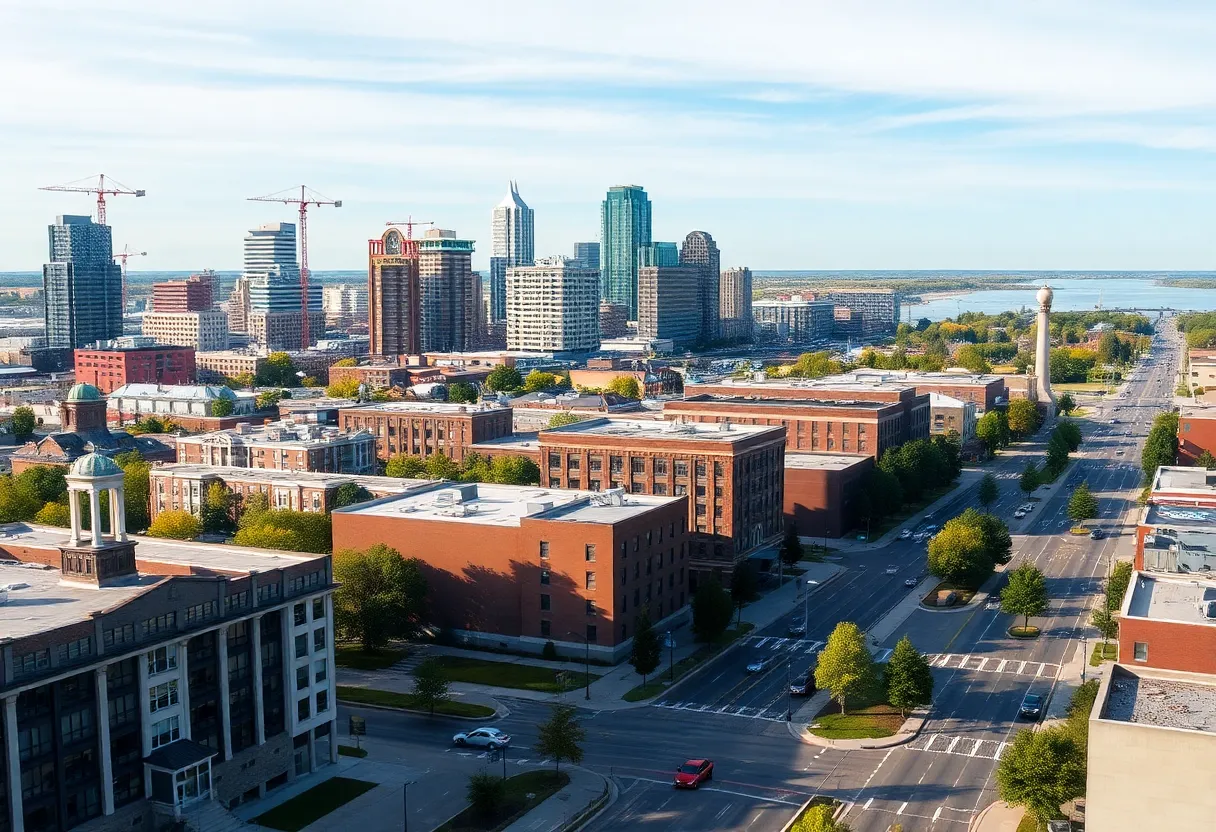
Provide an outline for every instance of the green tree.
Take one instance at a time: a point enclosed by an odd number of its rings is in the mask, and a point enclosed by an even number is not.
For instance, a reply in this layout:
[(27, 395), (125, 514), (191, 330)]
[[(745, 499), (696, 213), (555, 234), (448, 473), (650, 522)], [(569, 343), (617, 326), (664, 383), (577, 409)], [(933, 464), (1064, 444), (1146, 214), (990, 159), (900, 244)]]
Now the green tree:
[(555, 774), (560, 771), (560, 763), (564, 760), (577, 765), (583, 759), (583, 751), (581, 745), (585, 738), (585, 730), (577, 720), (575, 708), (565, 705), (557, 705), (553, 707), (550, 718), (538, 726), (538, 737), (533, 750), (543, 758), (553, 759), (555, 764)]
[(981, 480), (978, 487), (977, 494), (980, 505), (987, 511), (989, 507), (999, 499), (1000, 493), (999, 485), (994, 476), (990, 473), (986, 473)]
[(297, 368), (289, 354), (285, 352), (273, 352), (268, 355), (266, 360), (255, 376), (256, 385), (264, 387), (288, 387), (295, 386), (298, 380), (296, 374)]
[(1091, 623), (1099, 632), (1105, 642), (1118, 638), (1118, 620), (1117, 611), (1111, 608), (1109, 595), (1105, 595), (1103, 604), (1093, 609), (1091, 615)]
[(1006, 444), (1005, 428), (999, 411), (989, 410), (976, 422), (976, 436), (985, 446), (990, 456)]
[(14, 482), (18, 487), (26, 490), (32, 498), (42, 503), (55, 501), (67, 491), (64, 469), (52, 466), (42, 465), (35, 465), (25, 470), (14, 478)]
[(255, 493), (245, 497), (238, 520), (238, 529), (250, 528), (258, 525), (270, 510), (267, 494)]
[(448, 400), (451, 403), (476, 403), (479, 398), (478, 392), (475, 386), (471, 383), (458, 381), (449, 384), (447, 388)]
[(426, 622), (428, 585), (423, 570), (424, 564), (416, 558), (403, 558), (398, 551), (383, 544), (376, 544), (366, 550), (340, 550), (333, 557), (334, 580), (340, 585), (334, 594), (334, 612), (335, 626), (345, 639), (359, 641), (365, 651), (372, 652), (382, 647), (392, 638), (413, 638)]
[(36, 514), (33, 519), (35, 523), (66, 528), (70, 526), (70, 509), (68, 504), (59, 502), (51, 502), (45, 504)]
[(1085, 766), (1083, 753), (1070, 733), (1062, 728), (1053, 727), (1036, 730), (1019, 731), (999, 762), (996, 774), (999, 796), (1008, 803), (1024, 806), (1041, 824), (1060, 815), (1060, 806), (1085, 792)]
[(567, 411), (563, 411), (553, 415), (549, 421), (547, 427), (551, 429), (577, 423), (581, 421), (580, 417)]
[(1069, 444), (1062, 434), (1054, 430), (1050, 436), (1047, 444), (1046, 467), (1049, 472), (1059, 473), (1067, 465), (1070, 451)]
[(357, 396), (360, 383), (357, 378), (349, 376), (344, 376), (332, 381), (326, 388), (326, 395), (332, 398), (349, 399), (353, 399)]
[(224, 398), (214, 400), (211, 404), (211, 416), (219, 418), (227, 417), (232, 415), (234, 408), (234, 404), (232, 400)]
[(1078, 524), (1097, 516), (1098, 510), (1098, 504), (1096, 499), (1090, 491), (1087, 482), (1083, 482), (1074, 489), (1067, 507), (1068, 516)]
[(635, 618), (632, 650), (629, 661), (634, 668), (643, 678), (643, 684), (646, 684), (646, 677), (657, 669), (661, 661), (662, 645), (657, 634), (652, 625), (647, 609), (643, 608), (642, 612)]
[(793, 566), (803, 560), (804, 550), (798, 534), (797, 525), (791, 520), (786, 525), (780, 552), (781, 559), (786, 565)]
[(418, 665), (413, 672), (414, 682), (412, 691), (416, 704), (428, 710), (433, 718), (437, 706), (450, 700), (449, 684), (438, 662), (433, 659), (427, 659)]
[(817, 687), (829, 691), (832, 699), (838, 703), (841, 713), (847, 713), (847, 699), (870, 687), (874, 680), (875, 672), (873, 658), (866, 644), (864, 635), (855, 623), (845, 621), (837, 624), (819, 655), (814, 674)]
[(1046, 582), (1043, 573), (1032, 563), (1027, 560), (1009, 573), (1008, 582), (1000, 595), (1001, 611), (1006, 614), (1023, 616), (1023, 630), (1028, 627), (1029, 618), (1043, 615), (1048, 607), (1048, 598)]
[(1108, 582), (1108, 588), (1112, 601), (1112, 609), (1120, 609), (1133, 572), (1133, 565), (1131, 561), (1119, 561), (1114, 565), (1111, 576)]
[(499, 365), (490, 372), (484, 385), (489, 389), (496, 392), (512, 391), (523, 387), (523, 379), (516, 368), (505, 365)]
[(466, 790), (466, 797), (474, 813), (484, 820), (495, 820), (503, 813), (506, 803), (508, 790), (505, 780), (486, 771), (480, 771), (470, 775)]
[(426, 465), (421, 457), (398, 454), (391, 457), (385, 465), (385, 475), (394, 478), (407, 478), (414, 479), (423, 478), (426, 473)]
[(817, 378), (842, 372), (844, 368), (841, 362), (832, 359), (829, 352), (824, 351), (809, 353), (803, 353), (793, 364), (788, 366), (786, 375), (791, 377), (812, 378)]
[(978, 527), (951, 520), (929, 541), (928, 554), (928, 567), (930, 572), (945, 581), (962, 586), (977, 586), (992, 570), (992, 563), (986, 550), (982, 530)]
[(980, 528), (986, 554), (993, 565), (1001, 565), (1006, 564), (1012, 559), (1012, 541), (1007, 524), (994, 514), (979, 514), (976, 524)]
[(232, 389), (245, 389), (252, 388), (256, 381), (255, 376), (251, 373), (245, 372), (225, 379), (225, 385)]
[(1065, 442), (1070, 452), (1077, 451), (1082, 442), (1082, 434), (1080, 429), (1074, 421), (1067, 419), (1063, 419), (1053, 428), (1053, 433), (1058, 434)]
[(148, 529), (148, 536), (181, 540), (192, 540), (198, 537), (202, 530), (200, 521), (190, 512), (182, 510), (170, 510), (159, 513)]
[(633, 399), (641, 399), (643, 391), (640, 384), (636, 378), (632, 376), (619, 376), (611, 380), (607, 387), (607, 390), (623, 397)]
[(900, 710), (905, 719), (910, 711), (928, 704), (931, 700), (934, 682), (928, 661), (912, 644), (906, 634), (897, 644), (889, 657), (885, 671), (885, 687), (887, 694), (887, 702)]
[(209, 533), (220, 533), (232, 530), (232, 512), (233, 496), (222, 482), (212, 482), (207, 489), (204, 502), (200, 509), (202, 530)]
[(758, 598), (758, 579), (755, 571), (749, 561), (743, 561), (737, 565), (732, 574), (730, 591), (731, 599), (738, 617), (737, 627), (741, 619), (742, 608)]
[(993, 369), (978, 346), (967, 344), (960, 347), (955, 353), (954, 362), (957, 366), (963, 367), (975, 373), (990, 373)]
[(851, 832), (851, 828), (843, 822), (836, 820), (834, 816), (836, 809), (835, 805), (823, 804), (817, 804), (808, 807), (789, 829), (789, 832)]
[(538, 392), (548, 390), (557, 386), (558, 381), (557, 377), (552, 373), (536, 370), (532, 370), (524, 380), (524, 389), (528, 392)]
[(489, 481), (497, 484), (526, 485), (536, 484), (540, 482), (540, 473), (538, 465), (530, 459), (520, 455), (508, 455), (493, 458), (489, 463)]
[(1039, 413), (1034, 403), (1027, 399), (1014, 399), (1009, 403), (1006, 413), (1006, 418), (1009, 430), (1019, 436), (1027, 436), (1035, 432), (1039, 426)]
[(720, 638), (729, 625), (733, 612), (733, 602), (731, 596), (713, 576), (700, 581), (691, 601), (692, 611), (692, 629), (699, 642), (712, 642)]
[(368, 489), (356, 482), (346, 482), (339, 486), (335, 491), (332, 501), (332, 508), (341, 508), (373, 499), (373, 495)]
[(1205, 449), (1197, 458), (1195, 463), (1197, 467), (1201, 467), (1207, 469), (1216, 469), (1216, 455), (1213, 455), (1211, 451)]
[(12, 429), (15, 436), (20, 437), (27, 437), (33, 434), (37, 423), (37, 418), (32, 408), (25, 406), (17, 406), (12, 413)]
[(1056, 405), (1056, 410), (1057, 414), (1062, 413), (1069, 416), (1076, 408), (1075, 402), (1069, 393), (1065, 393), (1058, 398)]
[(287, 392), (281, 389), (274, 389), (264, 391), (256, 396), (255, 403), (258, 409), (265, 410), (275, 408), (282, 399), (288, 397)]
[(1156, 473), (1158, 467), (1175, 464), (1178, 450), (1178, 413), (1171, 411), (1157, 415), (1143, 446), (1141, 460), (1146, 483), (1151, 483)]
[(444, 453), (432, 453), (424, 458), (426, 477), (430, 479), (456, 480), (460, 478), (461, 471), (459, 465)]
[(253, 548), (294, 552), (305, 551), (300, 536), (294, 530), (270, 525), (260, 525), (239, 529), (233, 538), (235, 544)]
[(286, 509), (276, 509), (263, 512), (254, 520), (250, 520), (248, 512), (242, 516), (239, 528), (232, 541), (236, 544), (260, 548), (275, 548), (291, 551), (308, 552), (321, 554), (330, 552), (332, 545), (332, 529), (330, 515), (317, 512), (297, 511)]
[(898, 510), (903, 502), (903, 489), (897, 476), (881, 469), (874, 468), (864, 474), (861, 485), (861, 493), (867, 497), (873, 516), (879, 518), (888, 516)]

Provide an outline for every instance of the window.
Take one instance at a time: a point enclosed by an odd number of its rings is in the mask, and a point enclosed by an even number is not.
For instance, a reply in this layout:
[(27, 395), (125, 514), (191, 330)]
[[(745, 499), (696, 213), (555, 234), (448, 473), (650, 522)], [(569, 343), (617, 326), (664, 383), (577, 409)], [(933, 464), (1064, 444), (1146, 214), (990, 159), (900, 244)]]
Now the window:
[(641, 458), (631, 458), (631, 474), (640, 475), (645, 473), (645, 459)]
[(50, 724), (19, 730), (19, 758), (24, 761), (49, 753), (52, 749), (52, 733)]
[(325, 603), (324, 598), (314, 598), (312, 604), (312, 617), (314, 621), (322, 620), (326, 618), (325, 611)]
[(596, 562), (596, 544), (585, 544), (585, 562)]
[(299, 658), (308, 655), (308, 640), (307, 635), (303, 634), (295, 636), (295, 649), (294, 653), (296, 658)]
[(180, 738), (180, 725), (178, 716), (173, 716), (155, 723), (152, 726), (152, 748), (158, 748), (176, 740)]
[(545, 541), (540, 541), (539, 546), (539, 551), (540, 559), (544, 560), (548, 560), (550, 556), (549, 542)]
[(551, 611), (551, 596), (545, 592), (540, 595), (540, 609), (543, 611)]
[(216, 601), (209, 601), (201, 604), (191, 606), (187, 608), (185, 618), (187, 625), (193, 625), (212, 617), (218, 613)]
[(561, 488), (561, 481), (559, 477), (551, 477), (549, 480), (549, 488)]
[(595, 472), (602, 471), (602, 458), (597, 456), (593, 456), (589, 458), (589, 470)]
[(322, 660), (318, 660), (313, 663), (314, 673), (314, 681), (319, 683), (327, 680), (328, 674), (328, 662), (323, 659)]
[(22, 655), (14, 660), (14, 672), (17, 677), (25, 676), (49, 669), (50, 665), (50, 659), (49, 648)]
[(176, 644), (157, 648), (148, 653), (148, 675), (165, 672), (169, 670), (176, 669), (178, 665)]
[(548, 462), (551, 469), (561, 468), (561, 455), (556, 452), (550, 452), (548, 455)]
[(296, 668), (296, 690), (302, 690), (308, 688), (310, 680), (309, 666), (305, 665)]
[(310, 698), (307, 696), (297, 701), (297, 716), (299, 721), (307, 720), (311, 716), (310, 703)]
[(87, 637), (65, 644), (58, 646), (58, 658), (60, 664), (66, 664), (90, 656), (93, 652), (92, 641), (92, 637)]
[(588, 590), (596, 590), (596, 573), (592, 571), (585, 572), (585, 588)]
[(230, 595), (225, 598), (225, 607), (226, 613), (230, 613), (235, 610), (249, 606), (249, 599), (250, 595), (248, 589), (244, 591)]
[(658, 496), (666, 496), (668, 492), (667, 483), (655, 483), (653, 487), (653, 493)]
[(665, 459), (655, 459), (653, 462), (654, 475), (659, 476), (666, 476), (668, 472), (668, 461)]
[(541, 585), (550, 585), (550, 572), (546, 569), (542, 569), (540, 573), (540, 581)]
[(595, 601), (591, 599), (586, 599), (586, 615), (596, 615), (596, 608)]
[(108, 648), (134, 640), (134, 624), (125, 624), (117, 627), (105, 630), (103, 634), (103, 645)]
[(22, 793), (23, 799), (28, 800), (38, 797), (44, 794), (54, 794), (56, 789), (55, 768), (55, 762), (48, 762), (27, 770), (24, 766), (21, 773)]
[(581, 461), (579, 456), (575, 454), (569, 454), (567, 461), (567, 470), (574, 471), (580, 470), (581, 466)]
[(687, 461), (675, 461), (675, 476), (680, 477), (688, 477), (688, 465)]
[(687, 494), (687, 486), (682, 484), (676, 484), (674, 487), (674, 496), (682, 496)]
[(328, 709), (328, 690), (319, 690), (316, 694), (316, 709), (317, 713), (325, 713)]
[(313, 648), (314, 652), (326, 650), (326, 628), (322, 626), (317, 628), (313, 632)]
[(697, 477), (704, 477), (706, 474), (706, 463), (702, 461), (697, 461), (695, 468)]
[(1148, 657), (1148, 645), (1144, 642), (1134, 642), (1134, 660), (1137, 661), (1146, 662)]
[(149, 704), (150, 712), (154, 713), (162, 709), (178, 704), (178, 680), (171, 680), (149, 688)]
[(153, 637), (163, 632), (171, 631), (176, 629), (176, 612), (170, 612), (165, 614), (147, 619), (140, 623), (140, 633), (142, 638), (148, 638)]
[(551, 621), (543, 619), (540, 622), (540, 633), (541, 637), (548, 638), (551, 634)]
[(610, 473), (615, 474), (619, 474), (623, 472), (623, 458), (619, 456), (610, 456)]
[(587, 625), (586, 630), (586, 641), (590, 643), (597, 643), (597, 625)]
[(108, 698), (108, 707), (109, 723), (112, 728), (124, 725), (136, 719), (138, 704), (138, 696), (134, 693), (128, 693), (123, 695)]
[(280, 585), (276, 583), (258, 587), (257, 596), (259, 604), (278, 599), (280, 595)]
[(295, 626), (301, 626), (307, 624), (307, 606), (303, 603), (294, 604), (293, 611), (293, 621)]

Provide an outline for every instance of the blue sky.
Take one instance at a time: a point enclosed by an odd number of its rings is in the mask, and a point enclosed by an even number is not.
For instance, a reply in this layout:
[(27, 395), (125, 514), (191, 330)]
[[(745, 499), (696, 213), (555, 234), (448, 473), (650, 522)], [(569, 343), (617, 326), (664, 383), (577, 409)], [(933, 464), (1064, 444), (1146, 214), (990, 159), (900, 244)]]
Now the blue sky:
[(0, 9), (0, 161), (6, 198), (0, 201), (0, 270), (38, 269), (45, 258), (45, 226), (57, 213), (86, 213), (89, 197), (35, 190), (103, 171), (149, 196), (110, 201), (116, 244), (149, 251), (140, 269), (238, 268), (243, 230), (257, 223), (292, 219), (291, 208), (244, 201), (301, 182), (346, 204), (310, 215), (310, 255), (313, 269), (364, 268), (367, 242), (388, 220), (429, 219), (478, 241), (475, 267), (486, 267), (490, 211), (513, 178), (536, 213), (537, 254), (568, 253), (574, 240), (597, 238), (600, 199), (611, 184), (642, 184), (652, 196), (655, 239), (679, 240), (693, 228), (713, 233), (727, 263), (768, 269), (1216, 269), (1212, 211), (1216, 198), (1216, 5), (1196, 3), (765, 2), (448, 2), (213, 0), (204, 3), (39, 1)]

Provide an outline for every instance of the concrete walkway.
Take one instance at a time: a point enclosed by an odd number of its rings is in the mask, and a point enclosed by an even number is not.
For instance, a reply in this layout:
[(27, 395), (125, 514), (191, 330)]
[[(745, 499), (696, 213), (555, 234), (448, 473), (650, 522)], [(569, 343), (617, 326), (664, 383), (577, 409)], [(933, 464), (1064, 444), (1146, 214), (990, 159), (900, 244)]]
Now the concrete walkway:
[(997, 801), (989, 805), (973, 818), (969, 826), (969, 832), (1015, 832), (1024, 814), (1023, 807), (1011, 806), (1001, 801)]
[(611, 796), (607, 779), (584, 768), (578, 767), (565, 767), (564, 771), (570, 775), (570, 782), (558, 792), (507, 827), (504, 832), (557, 832), (607, 794)]

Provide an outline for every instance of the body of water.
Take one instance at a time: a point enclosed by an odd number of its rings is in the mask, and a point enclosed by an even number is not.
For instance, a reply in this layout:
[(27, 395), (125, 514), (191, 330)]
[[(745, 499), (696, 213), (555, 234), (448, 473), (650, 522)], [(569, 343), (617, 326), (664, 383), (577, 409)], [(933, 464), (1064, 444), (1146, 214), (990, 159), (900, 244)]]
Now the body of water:
[[(1111, 278), (1101, 280), (1066, 278), (1045, 281), (1054, 289), (1053, 311), (1092, 311), (1100, 305), (1103, 309), (1128, 309), (1133, 308), (1154, 309), (1164, 307), (1182, 311), (1203, 311), (1216, 310), (1216, 281), (1213, 289), (1179, 288), (1159, 285), (1151, 278)], [(901, 311), (902, 320), (925, 318), (935, 321), (956, 317), (961, 312), (979, 312), (991, 314), (1020, 309), (1037, 310), (1036, 289), (990, 289), (971, 291), (915, 305), (904, 305)]]

